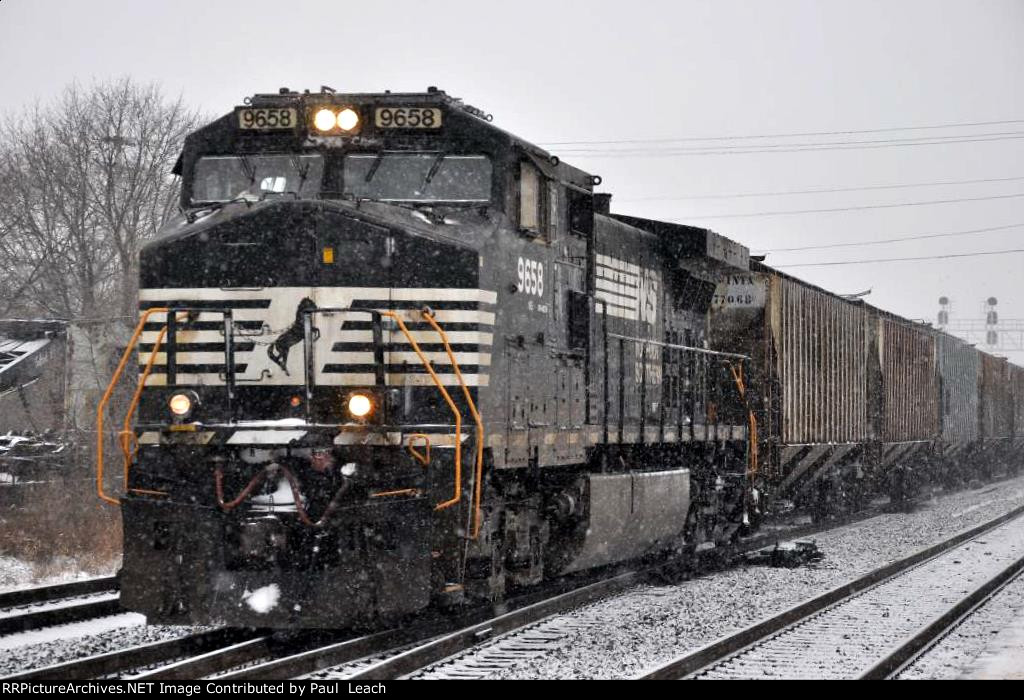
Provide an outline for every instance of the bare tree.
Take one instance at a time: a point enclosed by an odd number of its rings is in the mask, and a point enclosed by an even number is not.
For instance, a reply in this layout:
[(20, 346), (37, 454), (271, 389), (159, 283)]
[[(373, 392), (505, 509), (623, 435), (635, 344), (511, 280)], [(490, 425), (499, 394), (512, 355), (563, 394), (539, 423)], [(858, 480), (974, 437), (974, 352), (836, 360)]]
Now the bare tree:
[(174, 210), (178, 186), (170, 171), (186, 134), (197, 126), (200, 114), (185, 107), (181, 100), (168, 100), (155, 85), (140, 85), (126, 77), (115, 82), (97, 84), (87, 89), (73, 83), (52, 104), (36, 105), (0, 125), (0, 316), (18, 312), (79, 319), (101, 316), (134, 317), (138, 251)]
[(0, 121), (0, 316), (46, 316), (71, 320), (66, 425), (78, 431), (91, 431), (95, 403), (108, 381), (119, 350), (136, 320), (138, 252), (175, 210), (179, 186), (171, 171), (186, 134), (200, 123), (200, 114), (187, 108), (180, 99), (167, 99), (155, 85), (141, 85), (127, 78), (86, 88), (74, 83), (50, 103), (36, 105)]

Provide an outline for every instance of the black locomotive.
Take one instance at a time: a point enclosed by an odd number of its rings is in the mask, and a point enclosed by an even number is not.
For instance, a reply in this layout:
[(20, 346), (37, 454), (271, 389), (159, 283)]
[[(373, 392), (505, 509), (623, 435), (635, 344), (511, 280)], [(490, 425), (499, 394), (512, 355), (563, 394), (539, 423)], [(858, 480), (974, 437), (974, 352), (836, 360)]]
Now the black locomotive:
[[(727, 543), (759, 516), (765, 492), (780, 482), (785, 448), (775, 430), (764, 344), (751, 330), (766, 314), (710, 312), (728, 281), (769, 274), (750, 260), (747, 248), (704, 229), (610, 214), (607, 197), (592, 192), (599, 179), (494, 126), (481, 111), (432, 88), (416, 94), (264, 93), (188, 137), (176, 170), (182, 177), (182, 216), (144, 249), (140, 262), (139, 389), (122, 434), (125, 468), (122, 604), (158, 623), (219, 623), (265, 627), (328, 627), (371, 625), (428, 607), (502, 598), (510, 588), (534, 585), (546, 578), (655, 554), (676, 554)], [(711, 319), (746, 330), (711, 348)], [(836, 450), (814, 451), (819, 466)]]

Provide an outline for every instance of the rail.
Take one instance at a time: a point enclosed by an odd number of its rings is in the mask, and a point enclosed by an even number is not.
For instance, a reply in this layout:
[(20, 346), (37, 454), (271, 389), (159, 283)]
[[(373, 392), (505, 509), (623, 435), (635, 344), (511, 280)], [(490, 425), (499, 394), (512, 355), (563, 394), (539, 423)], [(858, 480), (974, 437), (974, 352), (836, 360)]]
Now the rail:
[[(776, 636), (785, 629), (808, 620), (861, 594), (873, 587), (957, 547), (1008, 522), (1024, 515), (1024, 506), (1020, 506), (994, 519), (960, 532), (948, 539), (926, 547), (910, 555), (889, 563), (866, 574), (729, 635), (697, 649), (688, 651), (675, 658), (645, 670), (637, 679), (656, 680), (679, 679), (702, 671), (726, 660), (741, 652)], [(803, 649), (800, 658), (809, 650)]]

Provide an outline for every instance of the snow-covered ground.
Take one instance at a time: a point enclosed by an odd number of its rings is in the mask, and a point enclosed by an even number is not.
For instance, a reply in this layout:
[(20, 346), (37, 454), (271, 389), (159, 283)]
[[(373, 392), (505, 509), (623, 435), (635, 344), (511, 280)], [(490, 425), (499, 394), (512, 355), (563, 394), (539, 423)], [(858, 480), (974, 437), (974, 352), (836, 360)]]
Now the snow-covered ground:
[(73, 558), (63, 557), (48, 561), (45, 566), (33, 565), (15, 557), (0, 555), (0, 593), (30, 587), (65, 583), (102, 576), (109, 576), (115, 573), (116, 565), (96, 568), (81, 566), (79, 562)]
[[(494, 671), (496, 677), (523, 678), (617, 678), (634, 676), (645, 668), (702, 645), (875, 568), (1024, 504), (1024, 477), (981, 488), (940, 497), (913, 513), (883, 515), (815, 537), (827, 557), (816, 566), (791, 569), (740, 567), (675, 585), (646, 585), (556, 618), (561, 633), (546, 653)], [(34, 639), (30, 634), (12, 636), (0, 655), (0, 675), (192, 633), (196, 628), (144, 626), (137, 616), (120, 616), (73, 625)]]
[[(6, 651), (20, 647), (36, 646), (39, 651), (45, 651), (41, 647), (49, 647), (54, 643), (63, 643), (67, 640), (90, 635), (97, 635), (111, 631), (141, 626), (145, 624), (145, 616), (135, 613), (124, 613), (116, 615), (24, 632), (0, 637), (0, 650)], [(50, 661), (51, 652), (47, 651), (39, 657)]]
[(23, 588), (33, 584), (33, 569), (31, 565), (15, 557), (0, 555), (0, 592), (19, 588)]
[(1024, 680), (1024, 616), (1019, 605), (1016, 611), (1017, 616), (996, 635), (991, 639), (982, 652), (971, 664), (959, 678), (965, 679), (996, 680)]
[(706, 644), (883, 565), (1024, 504), (1024, 477), (974, 490), (942, 496), (913, 513), (883, 515), (816, 536), (817, 543), (827, 556), (817, 566), (783, 569), (750, 566), (732, 569), (674, 585), (647, 585), (545, 622), (564, 632), (548, 646), (545, 653), (494, 670), (494, 678), (631, 678), (645, 669)]
[(0, 677), (21, 671), (49, 666), (98, 654), (121, 650), (131, 647), (185, 636), (213, 628), (146, 625), (144, 616), (133, 613), (122, 614), (34, 631), (0, 637)]
[(1024, 679), (1024, 575), (1011, 582), (900, 675), (900, 679), (952, 679), (968, 677), (1008, 677), (1009, 672), (1016, 672), (1019, 679)]

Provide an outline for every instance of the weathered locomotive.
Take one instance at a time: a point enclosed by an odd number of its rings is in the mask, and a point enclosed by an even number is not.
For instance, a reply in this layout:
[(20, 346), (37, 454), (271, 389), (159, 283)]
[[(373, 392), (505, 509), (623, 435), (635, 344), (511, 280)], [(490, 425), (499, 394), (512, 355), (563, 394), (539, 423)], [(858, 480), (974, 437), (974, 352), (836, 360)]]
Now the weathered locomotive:
[(748, 250), (709, 231), (611, 215), (593, 187), (600, 179), (563, 163), (539, 148), (494, 127), (482, 112), (433, 89), (421, 94), (262, 94), (187, 138), (180, 162), (183, 216), (140, 254), (140, 387), (121, 436), (125, 455), (123, 604), (159, 623), (210, 622), (271, 627), (369, 624), (431, 605), (501, 597), (508, 586), (529, 586), (551, 576), (730, 538), (742, 524), (750, 493), (749, 417), (743, 398), (744, 354), (708, 350), (707, 313), (720, 274), (748, 269)]
[[(259, 95), (187, 138), (179, 164), (183, 212), (140, 255), (139, 382), (121, 433), (125, 486), (120, 500), (105, 491), (103, 428), (99, 432), (99, 495), (122, 506), (125, 545), (121, 603), (157, 622), (292, 627), (371, 625), (430, 606), (501, 598), (509, 588), (533, 585), (546, 578), (650, 555), (671, 555), (726, 543), (761, 514), (764, 494), (789, 497), (848, 474), (877, 486), (903, 456), (953, 450), (978, 438), (940, 420), (955, 403), (964, 424), (980, 393), (951, 400), (940, 379), (963, 370), (950, 353), (935, 360), (935, 332), (813, 289), (751, 260), (746, 248), (705, 229), (611, 214), (608, 197), (592, 192), (599, 179), (492, 125), (489, 116), (436, 89), (414, 94), (297, 93)], [(923, 339), (903, 363), (888, 338)], [(740, 303), (731, 300), (730, 287), (749, 284)], [(1023, 399), (1006, 385), (1004, 406)]]

